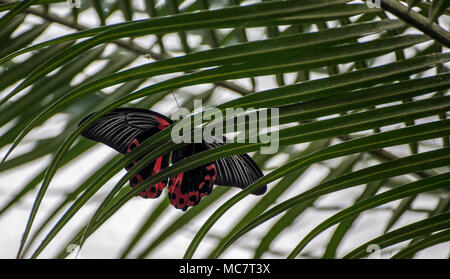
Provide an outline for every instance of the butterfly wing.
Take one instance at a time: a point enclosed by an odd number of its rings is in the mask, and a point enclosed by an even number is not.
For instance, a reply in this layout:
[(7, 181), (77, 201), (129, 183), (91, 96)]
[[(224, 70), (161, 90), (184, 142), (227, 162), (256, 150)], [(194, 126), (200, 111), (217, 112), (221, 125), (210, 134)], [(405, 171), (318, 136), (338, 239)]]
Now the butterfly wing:
[[(95, 121), (80, 133), (85, 137), (89, 139), (104, 143), (121, 153), (125, 154), (129, 152), (129, 145), (137, 138), (144, 140), (161, 130), (169, 126), (173, 123), (170, 119), (160, 114), (150, 110), (135, 108), (118, 108), (104, 115)], [(82, 120), (80, 123), (81, 124), (93, 115), (91, 114)]]
[[(262, 171), (249, 155), (244, 154), (223, 158), (218, 160), (186, 172), (180, 173), (170, 178), (168, 190), (170, 203), (177, 208), (184, 210), (199, 203), (201, 198), (211, 193), (215, 184), (223, 186), (231, 186), (243, 189), (250, 185), (263, 176)], [(201, 143), (189, 144), (179, 149), (175, 150), (172, 154), (172, 162), (176, 162), (197, 153), (220, 146), (224, 144), (217, 141), (210, 143), (205, 142)], [(268, 187), (265, 185), (252, 192), (252, 194), (259, 195), (264, 194)]]
[[(165, 116), (150, 110), (135, 108), (118, 108), (108, 113), (96, 120), (81, 133), (86, 138), (106, 144), (121, 153), (126, 154), (138, 146), (148, 138), (171, 125), (173, 122)], [(134, 187), (150, 176), (155, 175), (168, 166), (169, 162), (169, 154), (157, 158), (157, 161), (152, 162), (141, 170), (130, 181), (130, 185)], [(159, 196), (164, 188), (167, 184), (167, 179), (149, 187), (138, 195), (145, 198), (155, 198)], [(140, 160), (138, 159), (126, 167), (127, 171)], [(86, 120), (93, 115), (89, 115), (79, 123), (81, 124)]]
[[(217, 160), (215, 163), (218, 172), (215, 184), (223, 186), (232, 186), (244, 189), (252, 184), (259, 179), (264, 176), (260, 168), (248, 154), (242, 154), (238, 155), (235, 155)], [(223, 143), (216, 141), (210, 143), (206, 142), (203, 143), (206, 149), (212, 149), (224, 145), (226, 141), (224, 138)], [(251, 193), (255, 195), (261, 195), (265, 193), (267, 189), (267, 185), (264, 185)]]
[[(188, 207), (197, 205), (204, 196), (208, 195), (212, 192), (214, 183), (217, 176), (217, 168), (215, 163), (210, 163), (186, 172), (180, 173), (170, 178), (168, 189), (168, 196), (171, 204), (178, 209), (186, 210)], [(172, 156), (172, 162), (174, 163), (201, 151), (205, 150), (205, 147), (201, 144), (190, 144), (173, 151)]]

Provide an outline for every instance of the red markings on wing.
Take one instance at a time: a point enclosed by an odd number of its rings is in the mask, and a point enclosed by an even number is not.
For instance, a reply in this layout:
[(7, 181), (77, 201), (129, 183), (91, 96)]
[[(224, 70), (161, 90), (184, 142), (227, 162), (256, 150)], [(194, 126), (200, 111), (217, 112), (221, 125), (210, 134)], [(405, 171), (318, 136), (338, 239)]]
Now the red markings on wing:
[(199, 192), (201, 197), (208, 195), (212, 192), (213, 186), (214, 183), (217, 176), (217, 169), (216, 165), (213, 163), (211, 164), (206, 166), (206, 169), (207, 173), (204, 177), (202, 182), (200, 183), (199, 188)]
[(138, 139), (135, 139), (131, 141), (128, 146), (127, 151), (129, 152), (141, 144), (140, 143), (138, 140)]
[[(174, 207), (179, 209), (186, 210), (188, 207), (197, 205), (203, 197), (208, 195), (212, 192), (214, 183), (217, 176), (217, 168), (214, 163), (203, 167), (206, 173), (201, 181), (198, 185), (187, 185), (183, 184), (184, 173), (181, 173), (171, 178), (168, 189), (169, 193), (169, 198), (170, 202)], [(182, 187), (186, 188), (183, 191)]]
[(187, 206), (193, 206), (197, 205), (200, 200), (200, 195), (198, 191), (194, 191), (196, 192), (190, 192), (188, 193)]
[(181, 188), (183, 180), (184, 173), (180, 173), (170, 179), (168, 190), (169, 194), (169, 200), (172, 205), (177, 208), (185, 210), (186, 206), (188, 193), (182, 194), (181, 192)]
[[(151, 164), (143, 169), (137, 174), (132, 178), (130, 180), (130, 186), (134, 188), (144, 181), (144, 177), (143, 179), (143, 174), (147, 172), (149, 174), (151, 170), (151, 175), (154, 175), (158, 173), (162, 170), (162, 162), (163, 158), (161, 155), (155, 162), (152, 170), (148, 169)], [(159, 183), (152, 185), (136, 195), (146, 198), (158, 198), (166, 185), (166, 182), (159, 182)], [(128, 152), (129, 152), (141, 144), (137, 139), (133, 139), (128, 146)], [(125, 168), (128, 172), (138, 161), (133, 161), (130, 165)]]
[(162, 130), (170, 126), (170, 123), (166, 120), (162, 118), (157, 116), (153, 116), (157, 121), (159, 125), (157, 128), (160, 130)]
[(211, 180), (214, 182), (216, 179), (218, 173), (216, 165), (214, 164), (215, 163), (211, 164), (207, 166), (206, 165), (206, 170), (212, 172), (211, 176)]

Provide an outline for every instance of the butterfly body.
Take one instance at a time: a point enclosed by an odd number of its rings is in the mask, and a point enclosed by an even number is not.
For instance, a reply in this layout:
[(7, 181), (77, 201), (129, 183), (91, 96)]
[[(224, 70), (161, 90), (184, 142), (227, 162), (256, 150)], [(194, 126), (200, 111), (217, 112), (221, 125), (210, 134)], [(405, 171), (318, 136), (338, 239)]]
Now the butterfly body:
[[(176, 208), (184, 210), (199, 203), (201, 199), (211, 193), (215, 184), (223, 186), (233, 186), (243, 189), (262, 177), (263, 173), (253, 160), (246, 154), (224, 158), (176, 175), (148, 187), (137, 195), (144, 198), (158, 198), (167, 185), (169, 202)], [(165, 116), (150, 110), (134, 108), (118, 108), (97, 119), (82, 132), (83, 136), (89, 139), (101, 142), (124, 154), (128, 153), (139, 146), (148, 138), (172, 125), (173, 121)], [(170, 156), (173, 164), (195, 154), (223, 145), (223, 143), (213, 142), (187, 144), (171, 153), (161, 156), (140, 170), (130, 181), (130, 186), (134, 188), (148, 178), (157, 174), (169, 166)], [(252, 193), (258, 195), (263, 194), (266, 190), (266, 185)], [(128, 172), (141, 158), (140, 158), (126, 166)], [(90, 115), (79, 123), (83, 123)]]

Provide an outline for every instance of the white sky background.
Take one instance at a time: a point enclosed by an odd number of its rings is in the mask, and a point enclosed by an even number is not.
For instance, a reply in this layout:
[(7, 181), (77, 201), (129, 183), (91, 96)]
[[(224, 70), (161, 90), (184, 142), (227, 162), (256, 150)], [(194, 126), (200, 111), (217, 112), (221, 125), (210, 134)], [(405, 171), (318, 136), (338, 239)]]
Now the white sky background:
[[(119, 256), (125, 244), (131, 239), (145, 217), (157, 205), (157, 201), (136, 197), (129, 202), (94, 234), (89, 238), (80, 254), (80, 258), (115, 258)], [(116, 154), (114, 150), (99, 144), (74, 162), (58, 171), (47, 192), (35, 222), (34, 229), (38, 226), (58, 203), (65, 193), (69, 192), (88, 176), (97, 164), (104, 162)], [(14, 258), (16, 253), (37, 189), (26, 196), (20, 203), (0, 217), (0, 258)], [(303, 215), (272, 244), (270, 253), (263, 254), (267, 258), (284, 258), (298, 241), (317, 225), (337, 211), (308, 209)], [(342, 255), (366, 241), (381, 234), (392, 211), (379, 209), (366, 213), (358, 219), (342, 243), (338, 255)], [(187, 225), (178, 233), (173, 236), (150, 255), (150, 258), (181, 258), (194, 235), (209, 216), (219, 205), (239, 191), (235, 189), (196, 221)], [(50, 161), (49, 156), (0, 174), (0, 207), (9, 201), (14, 195), (28, 180), (46, 167)], [(42, 258), (52, 257), (64, 242), (95, 210), (99, 200), (103, 198), (125, 172), (125, 169), (105, 185), (87, 206), (60, 232), (58, 236), (41, 254)], [(235, 206), (221, 218), (205, 238), (194, 257), (205, 257), (218, 241), (214, 236), (225, 234), (232, 227), (234, 223), (254, 202), (258, 201), (258, 197), (249, 196)], [(253, 256), (252, 249), (264, 233), (279, 218), (275, 218), (271, 221), (250, 232), (224, 254), (223, 258), (248, 258)], [(281, 196), (280, 202), (315, 185), (328, 173), (328, 167), (322, 164), (312, 168), (298, 179), (293, 187)], [(57, 134), (65, 120), (64, 115), (57, 115), (38, 130), (33, 131), (12, 155), (12, 157), (25, 153), (33, 146), (32, 141), (50, 133)], [(316, 203), (316, 207), (345, 207), (351, 205), (361, 192), (364, 187), (356, 187), (325, 196)], [(161, 219), (136, 247), (130, 257), (135, 256), (151, 241), (175, 218), (184, 213), (171, 207)], [(316, 237), (307, 247), (304, 252), (313, 256), (321, 256), (325, 249), (324, 245), (337, 226)], [(450, 242), (429, 248), (419, 253), (416, 257), (425, 258), (448, 258), (450, 249)], [(53, 38), (74, 31), (57, 24), (53, 24), (33, 44)], [(168, 98), (151, 108), (168, 116), (177, 107), (173, 99)], [(79, 23), (88, 26), (95, 26), (99, 23), (95, 10), (91, 9), (80, 15)], [(413, 208), (432, 209), (436, 205), (437, 199), (423, 195), (413, 203)], [(425, 217), (425, 213), (407, 212), (394, 227), (395, 228), (414, 222), (421, 218)], [(218, 104), (238, 96), (221, 88), (217, 88), (212, 102)], [(258, 90), (276, 87), (274, 77), (257, 77)], [(33, 24), (41, 22), (40, 18), (30, 15), (25, 20), (31, 24), (20, 28), (17, 33), (23, 32)], [(256, 28), (247, 33), (250, 40), (262, 39), (263, 30)], [(165, 45), (169, 47), (178, 43), (177, 35), (165, 35)], [(125, 21), (119, 11), (107, 19), (107, 24)], [(100, 65), (95, 63), (78, 76), (79, 81), (97, 69)], [(272, 168), (284, 162), (286, 156), (279, 155), (265, 167)], [(183, 89), (179, 96), (188, 92), (194, 94), (205, 89), (205, 85)], [(154, 39), (145, 37), (136, 39), (135, 43), (147, 48)], [(64, 17), (68, 10), (62, 3), (56, 10), (52, 4), (52, 12)], [(134, 66), (149, 62), (143, 57), (129, 66)], [(244, 80), (235, 81), (244, 87), (250, 88), (250, 84)], [(135, 13), (135, 19), (146, 18), (146, 14)], [(0, 93), (0, 97), (8, 93), (17, 84)], [(387, 208), (395, 207), (399, 202), (394, 202), (382, 207)], [(200, 38), (192, 38), (192, 45), (199, 44)], [(327, 165), (336, 165), (340, 160), (330, 160)], [(168, 198), (165, 191), (159, 199)], [(7, 149), (0, 150), (0, 156), (4, 155)], [(0, 129), (0, 137), (6, 130)], [(135, 1), (138, 6), (144, 1)], [(382, 257), (389, 257), (389, 251)], [(304, 144), (298, 147), (303, 148), (308, 145)], [(162, 80), (166, 76), (154, 80)]]

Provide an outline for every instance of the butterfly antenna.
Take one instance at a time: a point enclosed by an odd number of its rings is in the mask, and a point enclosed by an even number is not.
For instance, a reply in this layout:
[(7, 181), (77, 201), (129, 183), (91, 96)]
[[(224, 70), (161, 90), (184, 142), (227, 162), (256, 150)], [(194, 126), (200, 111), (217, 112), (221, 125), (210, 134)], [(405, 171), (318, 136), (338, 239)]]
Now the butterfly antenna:
[(174, 93), (173, 91), (171, 92), (179, 109), (181, 109), (181, 108)]

